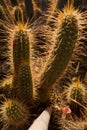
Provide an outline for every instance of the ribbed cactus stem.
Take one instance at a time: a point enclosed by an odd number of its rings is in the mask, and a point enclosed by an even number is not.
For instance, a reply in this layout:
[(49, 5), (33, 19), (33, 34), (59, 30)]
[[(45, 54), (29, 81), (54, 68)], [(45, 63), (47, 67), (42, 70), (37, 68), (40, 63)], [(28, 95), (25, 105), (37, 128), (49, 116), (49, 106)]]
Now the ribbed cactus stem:
[[(13, 57), (14, 69), (16, 72), (19, 68), (17, 67), (19, 67), (22, 62), (23, 64), (23, 61), (25, 61), (29, 63), (30, 57), (30, 51), (29, 42), (29, 38), (27, 32), (28, 31), (20, 30), (22, 29), (18, 30), (19, 31), (15, 32), (13, 43)], [(21, 26), (18, 28), (21, 28), (22, 24), (18, 25)]]
[(13, 43), (13, 58), (14, 72), (14, 82), (13, 80), (14, 84), (13, 82), (14, 85), (16, 82), (16, 85), (18, 81), (19, 69), (21, 64), (25, 61), (28, 63), (29, 63), (30, 55), (29, 42), (29, 38), (27, 32), (20, 28), (23, 28), (23, 25), (21, 23), (17, 26), (19, 26), (19, 30), (15, 32)]
[(29, 65), (25, 63), (26, 64), (24, 64), (20, 67), (19, 80), (19, 84), (20, 88), (19, 89), (21, 97), (25, 102), (26, 100), (26, 103), (31, 104), (32, 103), (33, 95), (33, 87), (31, 73), (30, 66)]
[(8, 124), (16, 126), (20, 126), (24, 125), (27, 121), (28, 119), (28, 115), (29, 113), (26, 106), (18, 101), (17, 101), (13, 99), (7, 99), (9, 100), (5, 101), (1, 107), (1, 112), (3, 121), (7, 122)]
[(50, 89), (58, 78), (60, 77), (66, 68), (66, 67), (68, 63), (71, 58), (75, 44), (77, 40), (78, 32), (78, 21), (74, 14), (70, 14), (69, 10), (67, 13), (68, 14), (63, 14), (62, 12), (62, 15), (60, 17), (60, 25), (57, 32), (56, 42), (56, 46), (53, 51), (52, 54), (49, 59), (47, 63), (47, 65), (44, 72), (42, 73), (40, 82), (39, 87), (40, 85), (40, 92), (39, 92), (41, 99), (43, 99), (48, 98), (48, 94), (46, 93), (48, 93)]
[[(32, 76), (30, 66), (30, 48), (29, 37), (27, 31), (23, 29), (18, 30), (20, 31), (15, 32), (15, 34), (13, 44), (13, 57), (14, 69), (14, 73), (13, 86), (17, 86), (20, 96), (24, 100), (28, 103), (31, 103), (32, 101), (33, 93), (33, 89)], [(23, 28), (22, 26), (24, 25), (19, 24), (19, 28)]]

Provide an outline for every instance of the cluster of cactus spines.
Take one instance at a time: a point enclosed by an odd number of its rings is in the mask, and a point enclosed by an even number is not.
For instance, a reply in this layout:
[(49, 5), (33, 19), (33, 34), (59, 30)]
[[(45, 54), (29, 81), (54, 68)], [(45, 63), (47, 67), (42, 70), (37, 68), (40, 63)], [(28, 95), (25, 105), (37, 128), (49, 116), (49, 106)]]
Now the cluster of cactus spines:
[(13, 125), (18, 127), (26, 123), (27, 123), (29, 112), (28, 114), (28, 110), (24, 104), (19, 102), (19, 101), (12, 99), (7, 99), (2, 105), (0, 109), (1, 109), (2, 115), (2, 119), (3, 121), (9, 123), (7, 124)]
[(14, 12), (15, 20), (16, 22), (21, 21), (23, 21), (23, 11), (20, 6), (16, 6), (15, 8), (14, 6)]
[(66, 118), (61, 120), (60, 119), (61, 130), (87, 130), (85, 129), (86, 127), (86, 122), (84, 121), (79, 120), (75, 121), (77, 120), (73, 120), (67, 119)]
[[(57, 32), (56, 43), (54, 44), (56, 44), (54, 49), (53, 50), (52, 55), (50, 55), (50, 57), (48, 61), (45, 69), (41, 76), (40, 85), (39, 83), (40, 89), (39, 87), (40, 94), (40, 98), (42, 97), (41, 101), (45, 96), (44, 101), (46, 97), (47, 99), (48, 97), (48, 93), (51, 88), (58, 78), (61, 76), (65, 69), (72, 55), (74, 47), (75, 47), (75, 43), (77, 42), (78, 34), (78, 20), (74, 13), (73, 7), (68, 7), (67, 10), (67, 12), (66, 14), (62, 13), (61, 11), (60, 16), (61, 21), (60, 22), (60, 26)], [(73, 12), (69, 12), (68, 10), (70, 10)]]
[[(0, 62), (0, 67), (2, 67), (0, 72), (1, 74), (0, 78), (1, 77), (2, 80), (5, 76), (6, 78), (6, 73), (10, 72), (9, 71), (9, 69), (7, 70), (5, 69), (8, 61), (9, 59), (9, 53), (8, 55), (9, 50), (8, 45), (9, 43), (7, 39), (8, 39), (8, 36), (9, 34), (7, 29), (5, 25), (4, 27), (4, 22), (5, 24), (8, 20), (7, 16), (6, 16), (2, 5), (0, 5), (0, 40), (1, 38), (0, 43), (0, 60), (3, 62)], [(5, 53), (6, 51), (6, 55)], [(4, 71), (5, 70), (7, 71)]]
[(73, 79), (75, 80), (73, 81), (72, 82), (68, 89), (67, 96), (67, 101), (71, 108), (74, 113), (79, 116), (81, 115), (81, 111), (82, 111), (81, 109), (83, 109), (83, 113), (84, 112), (85, 112), (84, 108), (81, 106), (83, 105), (84, 106), (86, 98), (86, 90), (84, 84), (82, 84), (79, 78), (75, 78), (77, 79)]
[[(2, 103), (0, 112), (2, 116), (2, 120), (3, 122), (13, 126), (20, 127), (24, 125), (26, 125), (28, 119), (30, 119), (30, 114), (29, 112), (33, 113), (33, 110), (30, 109), (31, 106), (34, 105), (34, 87), (36, 87), (37, 97), (35, 101), (36, 103), (40, 101), (40, 104), (49, 104), (50, 101), (51, 103), (50, 96), (50, 91), (55, 83), (57, 79), (59, 79), (64, 72), (72, 56), (74, 48), (75, 48), (75, 44), (78, 43), (79, 29), (79, 12), (74, 9), (71, 2), (63, 11), (59, 11), (58, 14), (58, 18), (53, 18), (59, 20), (55, 26), (57, 27), (55, 34), (56, 32), (55, 42), (52, 51), (53, 49), (52, 54), (49, 55), (49, 58), (45, 67), (42, 73), (39, 81), (36, 86), (34, 86), (33, 79), (32, 80), (33, 74), (31, 71), (32, 68), (30, 60), (32, 59), (30, 53), (31, 49), (30, 48), (29, 29), (29, 27), (24, 25), (22, 16), (23, 18), (23, 13), (20, 7), (16, 8), (14, 15), (14, 18), (10, 18), (10, 20), (5, 21), (8, 22), (12, 22), (13, 26), (12, 29), (14, 29), (11, 38), (12, 45), (12, 52), (13, 56), (12, 57), (13, 66), (14, 72), (13, 70), (13, 75), (10, 79), (6, 79), (9, 81), (4, 83), (2, 83), (2, 87), (8, 89), (9, 89), (10, 93), (10, 97), (9, 99), (9, 95), (6, 95), (7, 99)], [(72, 83), (69, 87), (67, 92), (66, 94), (67, 99), (65, 104), (64, 101), (61, 103), (64, 103), (63, 106), (68, 103), (72, 111), (75, 115), (80, 116), (75, 112), (79, 110), (79, 112), (84, 108), (86, 100), (86, 90), (83, 84), (79, 81), (75, 80), (76, 81), (72, 81)], [(3, 26), (5, 26), (8, 30), (9, 31), (8, 27), (9, 27), (7, 22), (6, 26), (4, 22), (3, 21)], [(12, 15), (8, 16), (5, 9), (6, 18), (8, 18)], [(61, 122), (63, 118), (59, 115), (58, 120), (60, 116)], [(15, 93), (14, 99), (12, 93)], [(35, 109), (35, 114), (39, 114), (36, 112), (36, 108)], [(14, 26), (15, 21), (16, 19), (16, 25)], [(7, 11), (9, 14), (9, 11), (7, 7)], [(64, 118), (66, 121), (66, 114)], [(70, 128), (66, 126), (68, 130)], [(10, 90), (9, 87), (13, 88)], [(4, 1), (4, 3), (5, 7), (6, 5)], [(58, 103), (60, 102), (58, 99)], [(8, 32), (11, 33), (12, 31)], [(10, 39), (9, 37), (7, 40)], [(50, 25), (45, 25), (48, 26)], [(59, 89), (61, 88), (56, 88)], [(62, 106), (61, 109), (62, 111)]]
[[(34, 13), (40, 13), (42, 12), (38, 4), (38, 1), (34, 0), (32, 1), (33, 3)], [(35, 15), (36, 14), (34, 14), (34, 15)]]

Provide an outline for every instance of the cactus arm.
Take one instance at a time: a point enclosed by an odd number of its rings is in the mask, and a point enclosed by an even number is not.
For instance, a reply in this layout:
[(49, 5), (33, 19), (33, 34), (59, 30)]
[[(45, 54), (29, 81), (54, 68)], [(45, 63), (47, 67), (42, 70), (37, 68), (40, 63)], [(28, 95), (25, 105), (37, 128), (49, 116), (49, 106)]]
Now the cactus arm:
[(47, 94), (50, 89), (56, 81), (62, 74), (66, 68), (66, 67), (68, 63), (71, 58), (75, 44), (77, 40), (78, 32), (78, 22), (76, 18), (72, 15), (66, 15), (66, 16), (63, 20), (62, 18), (61, 24), (59, 30), (57, 34), (58, 37), (56, 39), (56, 47), (55, 47), (53, 52), (52, 55), (48, 61), (47, 65), (44, 72), (42, 73), (40, 82), (39, 87), (40, 85), (39, 91), (40, 97), (47, 97), (48, 94)]
[(13, 55), (14, 71), (13, 86), (17, 88), (19, 92), (17, 93), (19, 93), (18, 97), (20, 94), (20, 98), (24, 100), (25, 101), (27, 102), (25, 103), (31, 103), (33, 98), (33, 88), (32, 77), (30, 65), (30, 46), (29, 39), (27, 31), (26, 31), (22, 29), (18, 31), (17, 31), (14, 37), (13, 46)]
[(20, 89), (21, 99), (25, 100), (27, 102), (25, 103), (32, 104), (33, 98), (33, 87), (31, 73), (30, 66), (27, 64), (23, 65), (20, 67), (19, 81), (20, 83), (19, 82)]

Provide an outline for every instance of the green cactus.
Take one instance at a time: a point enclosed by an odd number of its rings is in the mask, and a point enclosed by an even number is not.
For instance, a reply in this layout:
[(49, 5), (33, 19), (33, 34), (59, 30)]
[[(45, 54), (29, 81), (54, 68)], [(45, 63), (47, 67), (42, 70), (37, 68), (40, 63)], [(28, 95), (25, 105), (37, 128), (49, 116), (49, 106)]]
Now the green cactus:
[(13, 86), (17, 86), (18, 89), (20, 94), (20, 97), (23, 97), (24, 100), (30, 102), (32, 101), (33, 95), (33, 87), (32, 78), (30, 66), (30, 50), (29, 37), (27, 31), (26, 31), (22, 29), (16, 32), (15, 33), (14, 39), (13, 42), (13, 59), (14, 67), (14, 71)]
[[(71, 14), (68, 10), (67, 8), (67, 13), (65, 14), (61, 13), (59, 17), (61, 18), (60, 25), (60, 26), (57, 32), (56, 43), (56, 45), (47, 63), (47, 66), (46, 66), (44, 71), (41, 76), (40, 84), (37, 86), (40, 86), (39, 90), (40, 98), (42, 101), (43, 101), (47, 98), (48, 98), (49, 93), (48, 95), (48, 93), (50, 89), (59, 77), (61, 76), (65, 69), (72, 55), (74, 47), (75, 47), (75, 43), (77, 42), (78, 34), (78, 20), (74, 13), (74, 11), (73, 9)], [(45, 97), (44, 100), (41, 99), (43, 99), (43, 97), (44, 97)]]
[[(81, 114), (81, 112), (82, 110), (80, 109), (84, 108), (84, 106), (86, 99), (86, 90), (84, 86), (84, 84), (82, 84), (79, 78), (77, 78), (73, 81), (72, 82), (72, 83), (69, 87), (67, 91), (68, 91), (67, 94), (67, 101), (69, 104), (72, 110), (76, 115), (80, 116)], [(85, 110), (83, 109), (83, 112), (85, 112)]]
[[(14, 78), (15, 78), (19, 79), (16, 77), (18, 77), (20, 65), (24, 62), (29, 63), (30, 54), (29, 51), (29, 38), (27, 32), (23, 30), (18, 30), (20, 31), (15, 32), (13, 43), (13, 57), (14, 71)], [(18, 25), (21, 26), (23, 25)]]
[(17, 126), (17, 127), (22, 125), (26, 123), (27, 122), (29, 113), (27, 108), (24, 104), (19, 102), (19, 101), (12, 99), (7, 99), (9, 100), (5, 101), (1, 107), (1, 112), (3, 121), (11, 125), (13, 125)]
[(25, 102), (31, 104), (33, 101), (33, 87), (31, 73), (30, 68), (28, 64), (23, 64), (20, 68), (19, 80), (20, 84), (19, 82), (20, 89), (19, 87), (21, 97)]
[[(25, 31), (21, 29), (16, 32), (15, 33), (13, 43), (13, 58), (14, 68), (16, 72), (19, 68), (18, 68), (25, 60), (28, 64), (29, 63), (30, 57), (30, 52), (29, 41), (29, 37), (27, 31)], [(23, 25), (18, 25), (21, 26)]]
[[(49, 17), (49, 23), (47, 23), (43, 18), (38, 28), (37, 26), (38, 20), (34, 23), (29, 26), (29, 22), (25, 23), (26, 20), (24, 18), (22, 9), (20, 5), (14, 8), (13, 12), (12, 17), (9, 8), (5, 0), (1, 0), (3, 1), (3, 7), (7, 8), (2, 10), (0, 6), (0, 29), (5, 32), (5, 28), (7, 29), (5, 34), (7, 39), (3, 39), (11, 43), (11, 51), (10, 51), (12, 55), (10, 59), (12, 60), (12, 76), (8, 78), (1, 83), (1, 92), (6, 96), (1, 100), (0, 107), (1, 120), (4, 124), (8, 124), (10, 129), (20, 130), (21, 128), (24, 130), (28, 129), (27, 126), (29, 126), (35, 118), (42, 112), (45, 107), (51, 103), (54, 109), (52, 112), (52, 119), (48, 129), (53, 130), (65, 128), (68, 129), (74, 129), (74, 127), (69, 126), (68, 123), (65, 123), (59, 121), (71, 122), (72, 126), (75, 123), (75, 127), (78, 127), (73, 119), (73, 114), (78, 117), (80, 117), (79, 114), (84, 114), (86, 110), (84, 110), (86, 102), (86, 89), (82, 83), (78, 80), (72, 81), (66, 92), (63, 88), (62, 94), (59, 86), (53, 88), (57, 80), (59, 85), (59, 80), (65, 71), (74, 51), (75, 45), (79, 42), (78, 37), (80, 33), (79, 31), (81, 20), (79, 17), (82, 17), (78, 11), (73, 8), (72, 3), (74, 2), (68, 2), (68, 6), (62, 11), (55, 12), (56, 9), (54, 9), (54, 16), (52, 13), (52, 19)], [(54, 44), (49, 44), (53, 46), (52, 51), (47, 52), (53, 52), (47, 56), (48, 60), (46, 65), (42, 73), (38, 76), (33, 74), (37, 74), (31, 71), (33, 71), (34, 64), (31, 64), (32, 60), (38, 57), (41, 59), (43, 57), (33, 52), (38, 51), (36, 48), (37, 45), (42, 49), (42, 45), (45, 45), (45, 49), (48, 45), (45, 41), (54, 41)], [(32, 52), (31, 48), (34, 46), (29, 44), (33, 41), (37, 44)], [(53, 20), (53, 28), (51, 31), (51, 26), (47, 24), (50, 24), (50, 20)], [(30, 37), (30, 33), (31, 33), (33, 29), (38, 32), (32, 32), (36, 34)], [(54, 39), (48, 40), (53, 33)], [(55, 117), (59, 122), (55, 123)], [(2, 39), (0, 36), (0, 44), (1, 44)], [(34, 99), (34, 89), (36, 94)], [(54, 129), (55, 125), (57, 125), (57, 129)], [(37, 34), (37, 39), (39, 39), (39, 41), (35, 39)], [(63, 127), (60, 127), (60, 125), (63, 123)], [(41, 23), (45, 23), (44, 27)], [(84, 122), (83, 118), (79, 118), (83, 120), (80, 120)], [(40, 32), (36, 30), (43, 30)], [(68, 118), (67, 114), (70, 114)], [(27, 121), (31, 121), (27, 124)], [(26, 3), (27, 0), (25, 0), (25, 5)], [(54, 30), (55, 26), (57, 29)], [(41, 18), (45, 16), (42, 15)], [(46, 34), (48, 34), (46, 39)], [(68, 104), (70, 106), (65, 106)], [(59, 114), (54, 114), (57, 112)], [(85, 16), (85, 13), (82, 15)], [(54, 2), (56, 8), (56, 4)], [(83, 31), (83, 35), (85, 35), (84, 33)], [(9, 34), (7, 37), (7, 33)], [(11, 29), (10, 27), (11, 22)], [(55, 31), (52, 33), (50, 32)], [(35, 77), (36, 79), (32, 78)], [(7, 14), (6, 12), (7, 9)], [(57, 17), (58, 14), (58, 19)], [(32, 57), (35, 56), (37, 57)]]

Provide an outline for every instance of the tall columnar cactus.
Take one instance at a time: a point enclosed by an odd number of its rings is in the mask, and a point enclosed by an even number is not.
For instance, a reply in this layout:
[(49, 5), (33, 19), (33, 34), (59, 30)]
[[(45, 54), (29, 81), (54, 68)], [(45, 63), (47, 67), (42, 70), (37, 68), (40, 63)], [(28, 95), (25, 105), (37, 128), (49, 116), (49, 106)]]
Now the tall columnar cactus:
[(13, 58), (14, 68), (14, 72), (19, 70), (19, 66), (24, 63), (24, 62), (29, 63), (30, 59), (30, 51), (29, 38), (28, 34), (26, 30), (21, 29), (22, 26), (23, 28), (23, 25), (22, 24), (18, 25), (21, 27), (19, 27), (20, 29), (19, 30), (15, 32), (13, 43)]
[(0, 109), (1, 109), (1, 112), (3, 121), (11, 125), (13, 125), (19, 127), (20, 125), (20, 127), (24, 125), (22, 124), (25, 124), (27, 122), (29, 113), (27, 108), (24, 104), (19, 102), (19, 101), (13, 99), (9, 99), (3, 103)]
[(14, 72), (13, 85), (15, 88), (15, 84), (18, 89), (20, 94), (20, 95), (23, 99), (24, 100), (29, 103), (32, 101), (33, 95), (32, 77), (31, 73), (30, 64), (30, 47), (29, 38), (28, 34), (26, 30), (23, 30), (24, 28), (22, 24), (19, 24), (21, 25), (17, 25), (19, 26), (19, 30), (16, 32), (15, 33), (13, 43), (13, 56)]
[[(64, 11), (59, 13), (59, 17), (60, 21), (58, 31), (57, 30), (56, 44), (55, 48), (53, 50), (52, 54), (49, 59), (46, 66), (44, 71), (41, 76), (40, 84), (37, 86), (40, 86), (39, 91), (39, 93), (41, 100), (44, 101), (48, 96), (49, 94), (48, 93), (50, 89), (56, 81), (61, 75), (64, 71), (72, 55), (74, 47), (75, 47), (75, 43), (77, 42), (78, 34), (78, 20), (76, 16), (76, 12), (77, 14), (76, 10), (75, 12), (72, 6), (68, 6), (70, 7), (67, 7)], [(42, 99), (45, 99), (43, 100)]]
[[(13, 42), (13, 47), (12, 52), (13, 50), (13, 55), (12, 60), (13, 58), (13, 63), (14, 73), (12, 79), (11, 77), (11, 82), (3, 84), (2, 83), (2, 87), (7, 89), (8, 90), (14, 92), (12, 93), (13, 94), (9, 93), (11, 98), (13, 98), (15, 94), (16, 97), (17, 99), (11, 99), (7, 99), (3, 104), (1, 108), (1, 112), (3, 120), (7, 122), (5, 123), (9, 123), (9, 125), (20, 126), (21, 128), (21, 124), (23, 126), (26, 122), (28, 118), (29, 114), (28, 113), (29, 107), (27, 111), (27, 109), (26, 105), (22, 103), (21, 103), (23, 101), (27, 103), (25, 104), (30, 104), (32, 103), (33, 95), (32, 79), (30, 65), (30, 49), (29, 38), (28, 33), (26, 28), (23, 24), (23, 23), (18, 22), (18, 26), (17, 24), (16, 29), (14, 32), (14, 36), (12, 40)], [(21, 98), (21, 102), (20, 101), (16, 100)], [(8, 98), (9, 96), (8, 94), (8, 96), (6, 95)], [(10, 88), (12, 89), (9, 89)]]
[[(27, 108), (25, 105), (25, 104), (21, 103), (22, 101), (26, 102), (26, 104), (30, 104), (32, 103), (33, 95), (32, 79), (30, 65), (30, 50), (29, 35), (26, 26), (25, 27), (23, 21), (22, 17), (23, 12), (19, 9), (16, 14), (16, 18), (18, 18), (17, 22), (16, 20), (16, 24), (15, 28), (13, 23), (14, 31), (13, 35), (10, 33), (13, 33), (9, 31), (11, 39), (11, 42), (13, 42), (12, 50), (12, 54), (13, 54), (12, 58), (14, 73), (11, 79), (11, 82), (7, 79), (9, 83), (5, 82), (5, 85), (3, 81), (2, 85), (2, 89), (4, 88), (8, 94), (3, 93), (9, 98), (10, 97), (11, 99), (6, 100), (3, 104), (1, 108), (1, 113), (3, 120), (3, 121), (7, 121), (5, 122), (10, 124), (9, 125), (19, 126), (20, 127), (26, 124), (29, 114)], [(8, 28), (6, 29), (10, 30), (9, 29), (7, 25), (7, 22), (9, 22), (9, 19), (6, 23), (6, 26), (3, 22), (3, 26)], [(6, 16), (6, 13), (2, 15), (2, 17)], [(21, 99), (21, 102), (17, 100), (18, 98)], [(12, 99), (15, 95), (16, 97), (16, 99)], [(4, 19), (7, 20), (7, 17)], [(10, 93), (11, 91), (13, 93)], [(10, 92), (8, 92), (9, 90)], [(15, 19), (15, 16), (14, 17)], [(13, 20), (14, 22), (14, 19)], [(3, 32), (3, 29), (2, 30)]]

